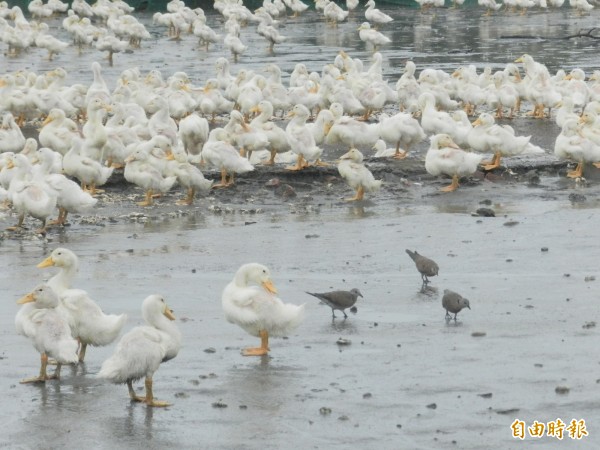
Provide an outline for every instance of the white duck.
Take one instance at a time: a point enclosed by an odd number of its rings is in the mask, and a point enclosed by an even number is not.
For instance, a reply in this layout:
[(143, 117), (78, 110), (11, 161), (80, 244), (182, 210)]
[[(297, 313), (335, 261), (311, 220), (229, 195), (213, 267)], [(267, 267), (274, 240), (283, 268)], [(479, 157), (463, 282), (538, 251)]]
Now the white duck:
[(279, 44), (285, 41), (287, 38), (281, 34), (274, 25), (274, 22), (270, 15), (264, 11), (256, 15), (259, 21), (257, 28), (257, 33), (266, 39), (269, 44), (268, 49), (269, 53), (273, 54), (274, 46), (275, 44)]
[(349, 14), (349, 11), (345, 11), (333, 1), (325, 0), (327, 2), (323, 9), (323, 14), (328, 23), (332, 24), (333, 26), (337, 26), (338, 23), (346, 20)]
[(22, 228), (25, 216), (30, 215), (35, 218), (42, 221), (42, 227), (35, 232), (42, 233), (46, 233), (46, 224), (47, 218), (51, 215), (57, 204), (57, 197), (47, 184), (40, 180), (33, 177), (32, 168), (31, 164), (25, 155), (17, 154), (10, 159), (8, 164), (9, 168), (14, 165), (16, 169), (9, 186), (8, 192), (14, 208), (19, 215), (18, 224), (13, 227), (9, 227), (8, 230), (15, 231)]
[(431, 92), (424, 92), (419, 97), (418, 103), (421, 110), (421, 125), (424, 131), (429, 135), (443, 133), (452, 135), (455, 127), (454, 119), (445, 111), (438, 111), (436, 107), (436, 98)]
[[(126, 383), (131, 400), (144, 403), (149, 406), (160, 407), (170, 406), (167, 402), (155, 400), (153, 392), (153, 376), (160, 364), (176, 357), (181, 347), (181, 334), (174, 323), (175, 317), (163, 299), (160, 295), (149, 295), (142, 304), (142, 315), (147, 325), (136, 327), (124, 335), (119, 342), (113, 355), (103, 362), (98, 376), (117, 384)], [(133, 388), (133, 382), (145, 377), (146, 396), (142, 397), (137, 396)]]
[(467, 152), (461, 149), (455, 144), (450, 136), (446, 134), (437, 134), (430, 138), (431, 144), (425, 159), (425, 167), (428, 173), (434, 176), (444, 174), (452, 177), (452, 183), (440, 190), (444, 192), (450, 192), (456, 190), (459, 186), (459, 178), (473, 174), (476, 170), (482, 159), (482, 155)]
[(380, 46), (388, 44), (391, 42), (391, 39), (376, 30), (371, 28), (369, 22), (363, 22), (358, 29), (359, 35), (360, 40), (373, 46), (373, 51), (376, 52)]
[(72, 282), (78, 272), (79, 264), (77, 256), (71, 251), (65, 248), (56, 248), (49, 256), (37, 265), (38, 269), (53, 266), (59, 267), (59, 272), (49, 279), (47, 283), (59, 297), (61, 313), (67, 318), (71, 331), (71, 335), (79, 340), (80, 346), (78, 360), (83, 363), (85, 357), (87, 346), (105, 346), (113, 342), (120, 333), (127, 319), (127, 314), (116, 315), (104, 313), (94, 300), (90, 298), (86, 291), (79, 289), (71, 289)]
[(177, 177), (177, 182), (187, 189), (187, 198), (177, 201), (177, 205), (192, 205), (196, 191), (199, 191), (203, 193), (210, 191), (213, 182), (206, 179), (200, 170), (195, 166), (188, 162), (187, 156), (183, 148), (178, 146), (173, 149), (173, 156), (176, 162), (175, 162), (170, 165), (168, 170)]
[(326, 134), (325, 142), (330, 145), (343, 144), (350, 148), (363, 147), (371, 148), (379, 138), (379, 124), (368, 124), (348, 116), (340, 116), (339, 113), (341, 106), (338, 102), (331, 104), (330, 109), (336, 119), (333, 125)]
[(296, 17), (302, 12), (303, 12), (308, 9), (308, 5), (299, 0), (283, 0), (286, 5), (293, 11), (293, 13), (292, 17)]
[(247, 49), (248, 47), (240, 40), (239, 35), (239, 26), (233, 33), (231, 32), (226, 35), (224, 39), (224, 44), (226, 48), (230, 51), (233, 56), (234, 63), (238, 61), (239, 55), (243, 54)]
[(58, 219), (49, 223), (59, 225), (64, 225), (69, 212), (79, 213), (87, 211), (96, 205), (98, 200), (94, 198), (88, 193), (82, 190), (78, 184), (59, 173), (51, 173), (55, 152), (47, 148), (43, 147), (37, 150), (37, 158), (40, 163), (40, 171), (42, 179), (55, 194), (57, 197), (57, 205), (59, 209)]
[(583, 175), (584, 166), (586, 162), (592, 162), (596, 167), (600, 167), (600, 146), (580, 134), (578, 128), (578, 121), (573, 119), (568, 119), (563, 125), (561, 133), (557, 137), (555, 143), (554, 152), (557, 157), (577, 161), (577, 167), (572, 171), (568, 172), (567, 176), (570, 178), (581, 178)]
[(508, 119), (512, 119), (516, 110), (517, 110), (519, 99), (519, 93), (512, 83), (508, 82), (508, 74), (503, 71), (496, 71), (492, 77), (494, 84), (494, 92), (497, 99), (496, 114), (496, 118), (504, 118), (504, 108), (509, 108), (510, 111)]
[(385, 141), (381, 139), (378, 139), (372, 148), (375, 152), (373, 155), (374, 158), (383, 158), (394, 157), (396, 153), (396, 149), (392, 147), (388, 148)]
[(338, 165), (338, 170), (340, 174), (346, 181), (350, 187), (356, 190), (356, 196), (345, 200), (352, 201), (363, 200), (365, 192), (377, 192), (381, 188), (382, 180), (375, 180), (373, 174), (364, 166), (362, 153), (358, 150), (354, 148), (341, 156)]
[(406, 157), (411, 146), (419, 143), (426, 137), (425, 133), (418, 121), (409, 114), (405, 113), (399, 113), (390, 117), (386, 115), (381, 115), (378, 129), (380, 138), (388, 143), (395, 144), (396, 148), (394, 158), (401, 159)]
[(369, 0), (365, 5), (367, 8), (365, 12), (365, 17), (369, 22), (373, 22), (377, 25), (385, 24), (393, 21), (393, 18), (377, 9), (376, 5), (374, 0)]
[(233, 110), (230, 114), (230, 120), (224, 128), (227, 132), (235, 144), (240, 147), (240, 154), (249, 158), (253, 151), (258, 151), (266, 149), (269, 145), (268, 137), (260, 128), (249, 125), (239, 111)]
[(71, 148), (73, 139), (81, 136), (77, 124), (72, 120), (66, 117), (65, 112), (61, 109), (53, 108), (43, 123), (39, 135), (39, 139), (41, 146), (50, 148), (58, 152), (63, 155)]
[[(39, 376), (21, 380), (21, 383), (44, 382), (51, 379), (58, 379), (60, 375), (60, 364), (66, 364), (77, 363), (78, 359), (77, 352), (78, 343), (71, 335), (71, 331), (65, 318), (57, 309), (59, 301), (52, 288), (46, 285), (39, 285), (31, 293), (18, 300), (17, 304), (23, 305), (17, 315), (15, 321), (17, 331), (30, 339), (34, 347), (41, 354), (41, 366)], [(58, 362), (56, 372), (50, 376), (46, 372), (49, 356)]]
[(515, 136), (511, 127), (496, 125), (493, 116), (487, 113), (482, 113), (479, 117), (473, 124), (473, 129), (468, 137), (469, 144), (475, 150), (483, 152), (490, 151), (494, 153), (494, 158), (491, 163), (484, 163), (484, 170), (492, 170), (500, 167), (501, 156), (512, 156), (520, 154), (527, 150), (531, 136)]
[(94, 61), (91, 66), (93, 74), (93, 80), (86, 92), (85, 101), (85, 105), (88, 105), (92, 99), (97, 97), (108, 105), (110, 102), (110, 92), (102, 74), (102, 70), (101, 66), (98, 62)]
[(403, 73), (396, 83), (396, 89), (401, 113), (402, 112), (415, 113), (418, 109), (418, 99), (421, 93), (421, 88), (414, 75), (416, 70), (416, 66), (414, 62), (410, 61), (406, 61)]
[(207, 141), (209, 133), (209, 124), (207, 120), (196, 113), (192, 113), (180, 121), (179, 125), (178, 134), (188, 155), (193, 158), (198, 158), (200, 155), (205, 142)]
[(82, 133), (84, 138), (83, 147), (83, 154), (92, 159), (99, 162), (103, 162), (105, 158), (104, 151), (104, 147), (107, 142), (108, 138), (107, 130), (103, 123), (105, 116), (111, 107), (98, 97), (93, 97), (87, 105), (87, 120), (82, 129)]
[(252, 111), (260, 114), (254, 118), (250, 124), (252, 128), (261, 130), (266, 136), (269, 148), (270, 158), (265, 164), (270, 165), (274, 165), (276, 154), (286, 152), (291, 149), (285, 130), (280, 127), (271, 121), (274, 110), (273, 106), (269, 100), (262, 100)]
[(297, 156), (297, 161), (295, 166), (288, 166), (287, 169), (296, 171), (301, 170), (307, 167), (309, 162), (313, 161), (317, 164), (323, 164), (318, 161), (322, 153), (322, 149), (316, 146), (315, 139), (306, 126), (306, 122), (311, 114), (307, 107), (298, 103), (287, 116), (293, 117), (286, 127), (286, 135), (291, 149)]
[(598, 119), (598, 115), (594, 109), (588, 106), (584, 111), (579, 120), (580, 126), (579, 131), (582, 136), (590, 140), (596, 144), (600, 146), (600, 122)]
[[(205, 143), (202, 154), (203, 160), (219, 170), (221, 174), (221, 181), (212, 187), (228, 187), (234, 183), (234, 177), (235, 173), (246, 173), (254, 170), (254, 168), (247, 158), (241, 156), (237, 150), (228, 142), (229, 136), (227, 132), (222, 128), (215, 128), (210, 132), (208, 141)], [(228, 181), (227, 177), (229, 172), (230, 177)]]
[(83, 140), (79, 138), (74, 138), (72, 148), (63, 156), (63, 166), (64, 172), (68, 175), (76, 178), (80, 181), (82, 189), (88, 191), (94, 196), (98, 187), (101, 186), (107, 182), (115, 169), (107, 167), (94, 160), (82, 154), (83, 144)]
[(222, 294), (222, 305), (225, 316), (228, 322), (236, 324), (250, 334), (261, 338), (261, 347), (247, 348), (241, 353), (245, 356), (260, 356), (267, 355), (269, 351), (269, 336), (284, 336), (298, 326), (304, 318), (304, 305), (285, 304), (275, 295), (277, 291), (272, 282), (269, 268), (257, 263), (250, 263), (240, 266), (233, 279), (225, 288)]
[(175, 176), (164, 177), (160, 170), (155, 167), (150, 160), (150, 156), (148, 152), (141, 148), (140, 147), (125, 159), (125, 163), (124, 176), (127, 181), (145, 189), (145, 200), (137, 204), (141, 206), (150, 206), (154, 203), (152, 196), (154, 192), (159, 192), (163, 193), (168, 191), (173, 186), (177, 179)]
[(25, 144), (25, 138), (19, 126), (16, 122), (12, 114), (9, 112), (4, 114), (0, 128), (0, 153), (7, 152), (17, 152), (21, 150)]
[(118, 53), (124, 52), (128, 49), (130, 44), (129, 41), (122, 41), (117, 37), (113, 35), (108, 34), (98, 38), (95, 44), (96, 49), (100, 51), (106, 51), (109, 65), (113, 67), (113, 54)]
[(176, 145), (177, 141), (177, 134), (178, 130), (176, 122), (171, 118), (170, 114), (168, 101), (161, 96), (155, 95), (151, 99), (146, 106), (151, 115), (150, 119), (148, 121), (148, 128), (151, 136), (162, 135), (170, 139), (171, 145)]
[(555, 120), (556, 124), (562, 129), (567, 120), (571, 120), (579, 121), (580, 115), (575, 112), (575, 106), (573, 100), (569, 97), (564, 97), (559, 105), (556, 113)]
[(198, 37), (199, 41), (199, 45), (204, 45), (207, 52), (210, 44), (219, 42), (221, 39), (221, 35), (217, 34), (211, 27), (206, 24), (206, 18), (199, 17), (192, 23), (193, 29), (193, 34)]
[(69, 45), (69, 43), (60, 40), (48, 33), (49, 29), (48, 24), (44, 23), (40, 23), (38, 26), (38, 33), (35, 38), (35, 43), (36, 47), (46, 49), (48, 52), (48, 60), (52, 62), (54, 55), (58, 54), (65, 50)]

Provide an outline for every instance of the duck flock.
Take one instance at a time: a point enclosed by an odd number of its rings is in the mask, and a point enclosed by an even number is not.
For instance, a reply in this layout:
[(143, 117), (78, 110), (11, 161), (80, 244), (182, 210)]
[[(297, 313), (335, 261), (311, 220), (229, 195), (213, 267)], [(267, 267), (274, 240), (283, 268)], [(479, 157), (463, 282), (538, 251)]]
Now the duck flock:
[[(156, 13), (152, 20), (165, 27), (171, 39), (180, 39), (183, 33), (193, 33), (210, 52), (210, 43), (221, 42), (230, 53), (215, 60), (214, 76), (194, 85), (185, 72), (165, 73), (133, 67), (123, 70), (116, 80), (105, 80), (101, 62), (91, 63), (88, 83), (68, 84), (69, 72), (60, 66), (43, 73), (24, 70), (0, 74), (0, 202), (19, 218), (12, 231), (21, 230), (28, 215), (43, 222), (38, 231), (44, 233), (48, 224), (65, 225), (69, 213), (90, 211), (98, 203), (97, 189), (117, 174), (144, 191), (141, 207), (153, 205), (155, 197), (177, 187), (184, 192), (178, 204), (192, 205), (196, 194), (234, 185), (236, 176), (253, 171), (256, 165), (284, 164), (287, 170), (299, 172), (309, 167), (332, 164), (327, 149), (346, 147), (348, 151), (337, 160), (338, 172), (355, 192), (350, 201), (359, 201), (382, 187), (365, 164), (364, 155), (401, 161), (416, 144), (429, 138), (430, 147), (423, 159), (425, 168), (431, 175), (446, 175), (453, 180), (443, 191), (456, 191), (460, 179), (479, 170), (490, 171), (501, 167), (501, 157), (547, 151), (530, 143), (530, 136), (518, 136), (510, 126), (497, 124), (496, 119), (517, 119), (525, 114), (541, 120), (554, 120), (561, 130), (554, 147), (555, 156), (578, 164), (567, 176), (580, 179), (586, 163), (600, 164), (600, 71), (587, 75), (581, 68), (552, 75), (543, 63), (526, 54), (495, 71), (489, 67), (461, 66), (450, 72), (428, 68), (418, 72), (415, 63), (407, 60), (402, 75), (394, 81), (383, 77), (384, 58), (376, 49), (390, 40), (378, 30), (394, 20), (377, 9), (373, 0), (360, 13), (356, 2), (349, 2), (346, 11), (333, 2), (319, 1), (315, 5), (332, 27), (352, 13), (364, 15), (366, 20), (357, 31), (373, 52), (370, 61), (363, 61), (342, 50), (333, 60), (321, 67), (308, 68), (309, 63), (298, 63), (284, 84), (280, 67), (272, 62), (260, 73), (242, 66), (234, 73), (231, 66), (242, 57), (247, 47), (240, 39), (240, 28), (253, 27), (268, 43), (269, 52), (286, 38), (277, 29), (287, 14), (300, 15), (308, 6), (298, 0), (282, 2), (267, 0), (253, 13), (239, 1), (216, 1), (214, 7), (222, 14), (206, 16), (201, 8), (189, 9), (182, 1), (172, 0), (164, 13)], [(30, 22), (19, 7), (0, 3), (0, 40), (6, 44), (5, 58), (26, 58), (30, 46), (48, 48), (49, 59), (71, 44), (86, 52), (90, 46), (108, 52), (109, 65), (115, 52), (133, 52), (152, 36), (123, 1), (101, 1), (89, 6), (84, 0), (74, 1), (69, 9), (58, 0), (44, 4), (39, 0), (29, 3)], [(62, 25), (72, 38), (71, 42), (61, 42), (49, 34), (44, 18), (66, 13)], [(25, 138), (23, 128), (40, 127), (36, 137)], [(212, 170), (219, 174), (213, 181), (203, 175)], [(485, 154), (493, 154), (491, 161), (482, 161)]]
[[(56, 248), (49, 256), (38, 264), (37, 268), (56, 267), (60, 270), (45, 283), (39, 285), (16, 302), (21, 305), (15, 319), (17, 333), (28, 338), (40, 355), (40, 370), (39, 375), (21, 380), (21, 384), (40, 383), (60, 378), (61, 365), (84, 363), (87, 346), (108, 346), (116, 340), (127, 320), (127, 315), (105, 314), (85, 290), (72, 288), (79, 266), (79, 259), (70, 249)], [(153, 375), (162, 363), (176, 357), (181, 347), (182, 335), (174, 323), (175, 317), (162, 296), (155, 294), (147, 296), (142, 304), (142, 316), (146, 324), (132, 329), (121, 337), (112, 356), (105, 360), (97, 376), (117, 384), (127, 384), (131, 401), (141, 402), (153, 407), (170, 406), (167, 402), (156, 400), (153, 393)], [(242, 328), (250, 334), (261, 338), (261, 346), (244, 349), (242, 354), (246, 356), (261, 356), (269, 354), (269, 336), (285, 336), (302, 322), (304, 315), (304, 305), (285, 304), (275, 295), (277, 291), (273, 283), (269, 269), (259, 263), (249, 263), (240, 267), (222, 292), (222, 305), (226, 319)], [(135, 392), (132, 382), (145, 378), (145, 397), (140, 397)], [(56, 365), (54, 373), (48, 374), (47, 368), (51, 357)]]
[[(461, 178), (480, 170), (491, 171), (501, 168), (502, 157), (546, 152), (495, 119), (517, 120), (527, 114), (539, 120), (552, 120), (561, 129), (554, 146), (555, 156), (578, 164), (567, 176), (581, 179), (586, 162), (600, 166), (600, 71), (587, 76), (580, 68), (551, 74), (545, 65), (526, 53), (497, 72), (464, 65), (450, 72), (428, 68), (421, 71), (409, 60), (397, 81), (383, 77), (383, 56), (375, 50), (390, 39), (375, 29), (394, 19), (378, 11), (373, 0), (366, 3), (365, 22), (356, 30), (373, 51), (370, 61), (362, 61), (342, 51), (325, 66), (310, 68), (299, 62), (284, 84), (280, 67), (272, 62), (260, 73), (242, 67), (234, 74), (230, 65), (243, 58), (245, 44), (240, 41), (240, 28), (252, 25), (267, 40), (269, 51), (285, 39), (276, 27), (286, 14), (300, 14), (308, 7), (298, 0), (282, 2), (265, 0), (263, 7), (252, 13), (239, 2), (214, 2), (223, 19), (209, 25), (201, 9), (192, 10), (177, 0), (169, 3), (167, 13), (157, 13), (153, 19), (166, 27), (172, 39), (180, 39), (182, 33), (194, 33), (208, 52), (211, 44), (222, 41), (231, 54), (217, 58), (213, 77), (194, 85), (185, 72), (165, 73), (128, 68), (115, 80), (105, 80), (101, 62), (91, 63), (89, 84), (68, 84), (69, 73), (62, 66), (41, 74), (25, 70), (0, 74), (0, 199), (19, 219), (12, 232), (23, 227), (26, 215), (41, 220), (44, 234), (50, 215), (58, 214), (54, 224), (65, 225), (69, 213), (91, 211), (98, 202), (99, 188), (118, 174), (144, 192), (140, 206), (153, 206), (155, 196), (179, 186), (184, 193), (178, 204), (192, 205), (196, 194), (234, 185), (236, 177), (254, 170), (256, 165), (282, 165), (292, 173), (332, 163), (327, 150), (336, 147), (346, 151), (336, 163), (340, 175), (356, 193), (349, 201), (360, 201), (381, 189), (382, 179), (377, 181), (365, 163), (363, 153), (400, 165), (414, 146), (428, 139), (431, 145), (422, 159), (428, 173), (450, 177), (453, 181), (441, 191), (456, 191)], [(22, 305), (15, 319), (17, 332), (29, 338), (40, 355), (40, 375), (21, 381), (27, 383), (59, 378), (61, 365), (83, 362), (88, 346), (108, 346), (117, 340), (127, 320), (126, 315), (105, 314), (86, 291), (72, 287), (80, 264), (76, 255), (66, 248), (57, 248), (38, 267), (58, 267), (58, 273), (17, 302)], [(108, 53), (109, 65), (115, 52), (133, 51), (151, 36), (123, 1), (99, 2), (90, 7), (84, 0), (75, 0), (68, 11), (60, 1), (32, 1), (28, 10), (37, 21), (27, 21), (21, 9), (0, 4), (0, 38), (7, 46), (5, 58), (25, 58), (30, 46), (47, 48), (50, 60), (69, 44), (84, 52), (91, 46)], [(160, 364), (178, 356), (182, 338), (163, 296), (152, 294), (142, 302), (142, 316), (147, 323), (124, 334), (98, 373), (98, 377), (127, 385), (130, 399), (152, 406), (168, 406), (153, 396), (153, 376)], [(305, 308), (280, 301), (268, 268), (259, 263), (242, 264), (221, 294), (225, 318), (260, 339), (260, 346), (244, 349), (246, 356), (263, 356), (269, 353), (269, 337), (284, 336), (301, 323)], [(334, 311), (352, 307), (362, 293), (357, 290), (310, 294), (320, 299)], [(59, 44), (49, 33), (42, 19), (65, 12), (64, 28), (71, 34), (72, 42)], [(358, 2), (348, 2), (347, 12), (333, 2), (321, 1), (316, 6), (332, 26), (345, 19)], [(438, 272), (438, 264), (414, 251), (406, 250), (423, 278), (422, 290)], [(457, 293), (445, 289), (442, 302), (448, 320), (471, 304)], [(133, 382), (145, 378), (145, 397), (134, 391)], [(40, 127), (36, 137), (25, 138), (22, 130)], [(51, 357), (58, 365), (53, 375), (46, 373)], [(217, 174), (214, 180), (203, 176), (209, 170)]]

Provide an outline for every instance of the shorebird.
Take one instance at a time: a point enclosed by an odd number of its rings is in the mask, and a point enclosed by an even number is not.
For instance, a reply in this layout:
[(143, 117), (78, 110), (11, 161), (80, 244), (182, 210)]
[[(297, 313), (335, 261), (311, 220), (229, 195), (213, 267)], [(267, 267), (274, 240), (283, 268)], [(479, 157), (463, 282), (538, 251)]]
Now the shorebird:
[(471, 309), (470, 307), (469, 300), (464, 298), (459, 294), (451, 290), (445, 289), (444, 294), (442, 300), (442, 305), (446, 311), (446, 319), (451, 321), (451, 313), (455, 314), (454, 315), (454, 321), (458, 320), (457, 319), (457, 315), (464, 307)]
[(423, 291), (427, 286), (430, 281), (429, 281), (428, 277), (434, 276), (438, 275), (439, 267), (434, 261), (424, 256), (419, 254), (417, 251), (413, 251), (406, 249), (406, 252), (411, 258), (415, 263), (417, 270), (420, 272), (423, 282), (421, 290)]
[(307, 292), (307, 294), (311, 295), (321, 300), (321, 301), (332, 309), (332, 317), (336, 319), (335, 311), (336, 309), (342, 311), (344, 318), (348, 317), (344, 310), (353, 306), (356, 302), (359, 296), (364, 297), (358, 289), (355, 288), (349, 291), (345, 291), (341, 290), (323, 293), (315, 293)]

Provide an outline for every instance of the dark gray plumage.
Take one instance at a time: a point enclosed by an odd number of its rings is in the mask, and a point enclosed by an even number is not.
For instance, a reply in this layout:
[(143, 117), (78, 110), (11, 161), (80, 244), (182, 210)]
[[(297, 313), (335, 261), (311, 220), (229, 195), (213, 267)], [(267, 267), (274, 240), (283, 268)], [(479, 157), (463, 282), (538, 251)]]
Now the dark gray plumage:
[(471, 309), (470, 307), (469, 300), (464, 298), (459, 294), (453, 291), (446, 289), (443, 296), (442, 301), (442, 305), (446, 311), (446, 318), (451, 320), (451, 314), (449, 313), (454, 313), (454, 320), (457, 321), (457, 315), (464, 307)]
[(437, 264), (432, 260), (424, 256), (419, 254), (417, 251), (413, 251), (406, 249), (406, 252), (416, 264), (417, 269), (420, 273), (422, 277), (423, 284), (421, 289), (424, 290), (429, 282), (428, 276), (429, 277), (438, 275), (439, 268)]
[(335, 319), (335, 309), (340, 310), (344, 314), (344, 318), (348, 318), (344, 310), (353, 306), (356, 302), (358, 297), (364, 297), (358, 289), (355, 288), (350, 291), (342, 291), (342, 290), (323, 293), (314, 293), (308, 292), (306, 293), (319, 299), (328, 306), (332, 308), (332, 315)]

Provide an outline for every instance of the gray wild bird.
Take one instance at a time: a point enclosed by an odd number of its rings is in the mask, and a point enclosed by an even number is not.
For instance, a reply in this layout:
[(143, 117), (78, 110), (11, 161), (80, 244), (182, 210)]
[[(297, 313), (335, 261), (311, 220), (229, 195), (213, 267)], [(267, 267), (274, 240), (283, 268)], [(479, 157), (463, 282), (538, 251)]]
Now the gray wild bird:
[(430, 281), (428, 277), (430, 277), (438, 275), (439, 268), (436, 262), (424, 256), (419, 254), (417, 251), (413, 251), (406, 249), (406, 252), (411, 258), (415, 263), (417, 269), (420, 273), (422, 278), (423, 283), (421, 289), (424, 290), (427, 286)]
[(469, 300), (463, 297), (459, 294), (451, 290), (445, 289), (444, 294), (442, 300), (442, 305), (446, 311), (446, 319), (450, 321), (452, 312), (454, 315), (454, 320), (457, 321), (457, 315), (464, 307), (471, 309), (470, 306)]
[(307, 294), (311, 295), (321, 300), (321, 301), (332, 309), (332, 317), (336, 319), (335, 311), (336, 309), (342, 311), (344, 318), (348, 317), (344, 310), (353, 306), (356, 302), (359, 296), (364, 297), (358, 289), (355, 288), (349, 291), (345, 291), (341, 290), (323, 293), (315, 293), (307, 292)]

